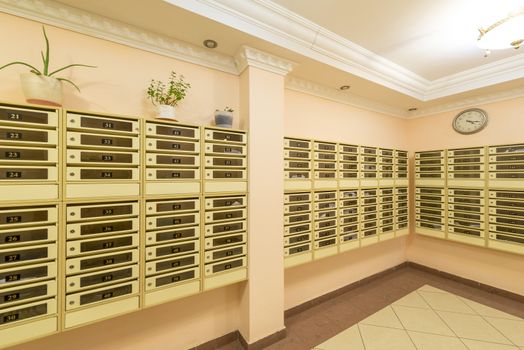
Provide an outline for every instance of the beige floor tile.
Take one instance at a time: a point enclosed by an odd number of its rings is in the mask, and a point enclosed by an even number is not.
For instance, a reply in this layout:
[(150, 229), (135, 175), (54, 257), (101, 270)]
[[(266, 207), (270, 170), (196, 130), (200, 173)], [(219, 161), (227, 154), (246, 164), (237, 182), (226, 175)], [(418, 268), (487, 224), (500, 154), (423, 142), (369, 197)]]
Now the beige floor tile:
[(398, 305), (412, 307), (424, 308), (428, 309), (430, 308), (429, 306), (420, 295), (416, 292), (413, 292), (409, 294), (394, 302), (392, 305)]
[(408, 331), (408, 333), (418, 350), (468, 350), (468, 348), (464, 345), (460, 339), (454, 336), (452, 337), (444, 336), (440, 335), (423, 333)]
[(512, 320), (497, 318), (489, 317), (485, 317), (486, 320), (499, 331), (509, 339), (513, 343), (518, 346), (524, 346), (524, 320)]
[(467, 346), (470, 350), (518, 350), (517, 346), (491, 343), (468, 339), (462, 339), (462, 340)]
[(448, 294), (448, 292), (434, 287), (429, 285), (425, 285), (421, 287), (416, 291), (422, 291), (433, 292), (444, 293)]
[(460, 312), (461, 313), (476, 314), (476, 312), (474, 311), (464, 302), (454, 295), (449, 293), (439, 293), (419, 291), (419, 295), (434, 309), (440, 311)]
[(393, 309), (397, 315), (405, 329), (413, 331), (423, 332), (442, 335), (455, 336), (451, 329), (444, 323), (434, 310), (400, 306), (394, 305)]
[(487, 306), (465, 298), (459, 297), (459, 298), (480, 315), (485, 316), (497, 318), (501, 318), (517, 320), (523, 320), (520, 318), (509, 314)]
[(403, 327), (392, 308), (389, 306), (380, 310), (374, 314), (361, 321), (360, 323), (365, 324), (379, 326), (395, 328), (403, 329)]
[(357, 324), (340, 333), (323, 343), (317, 346), (315, 349), (322, 350), (345, 350), (343, 349), (352, 350), (365, 350), (360, 334)]
[(483, 341), (505, 344), (511, 344), (504, 336), (480, 316), (474, 315), (462, 314), (451, 312), (438, 311), (438, 313), (446, 323), (459, 337)]
[(373, 326), (371, 325), (359, 324), (360, 331), (366, 350), (417, 350), (405, 330), (381, 327)]

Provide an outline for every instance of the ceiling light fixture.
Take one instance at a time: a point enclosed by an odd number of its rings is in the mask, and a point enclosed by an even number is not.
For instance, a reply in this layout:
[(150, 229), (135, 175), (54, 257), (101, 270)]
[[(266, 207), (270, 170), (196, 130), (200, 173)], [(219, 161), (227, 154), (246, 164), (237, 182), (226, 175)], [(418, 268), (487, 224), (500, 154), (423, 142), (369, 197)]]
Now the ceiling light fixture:
[(218, 45), (218, 44), (215, 40), (209, 39), (207, 39), (203, 41), (203, 45), (207, 48), (212, 49), (216, 48)]
[(522, 7), (512, 12), (505, 17), (485, 28), (480, 28), (479, 30), (480, 34), (478, 38), (477, 43), (480, 48), (485, 49), (485, 57), (489, 56), (492, 50), (497, 50), (511, 48), (518, 49), (524, 43), (524, 7)]
[(339, 89), (342, 90), (346, 90), (350, 89), (350, 85), (343, 85), (342, 87), (341, 85)]

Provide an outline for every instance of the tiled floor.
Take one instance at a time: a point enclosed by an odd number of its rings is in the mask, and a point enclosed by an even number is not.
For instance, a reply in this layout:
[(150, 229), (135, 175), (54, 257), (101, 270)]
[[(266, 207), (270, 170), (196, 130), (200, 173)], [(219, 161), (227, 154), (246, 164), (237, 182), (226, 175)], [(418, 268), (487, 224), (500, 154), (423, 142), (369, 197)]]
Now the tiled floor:
[[(498, 310), (524, 319), (524, 304), (471, 286), (411, 267), (405, 267), (387, 274), (299, 313), (286, 318), (287, 337), (265, 349), (270, 350), (309, 350), (317, 347), (341, 332), (354, 333), (358, 328), (353, 326), (392, 304), (391, 308), (384, 312), (391, 314), (394, 306), (407, 319), (413, 313), (432, 313), (433, 317), (420, 324), (420, 327), (430, 327), (435, 319), (435, 313), (440, 320), (443, 313), (451, 324), (430, 331), (438, 333), (430, 337), (423, 331), (409, 330), (421, 345), (429, 337), (447, 340), (449, 331), (461, 324), (461, 315), (477, 317), (477, 321), (486, 326), (485, 321), (490, 329), (505, 323), (510, 329), (515, 326), (515, 320), (496, 317)], [(450, 301), (447, 294), (421, 290), (415, 297), (409, 294), (426, 285), (423, 289), (437, 288), (454, 294), (469, 301), (462, 299)], [(494, 343), (490, 350), (507, 349), (521, 349), (503, 342), (500, 346)], [(237, 350), (242, 349), (238, 341), (219, 348), (221, 350)], [(466, 340), (466, 349), (475, 350), (483, 349), (473, 340)], [(440, 348), (430, 347), (436, 342), (431, 342), (420, 349), (452, 350), (452, 344)], [(365, 334), (377, 332), (377, 326), (366, 324)], [(471, 339), (471, 334), (467, 329), (460, 329), (460, 337)], [(355, 350), (360, 349), (347, 344), (336, 350)], [(464, 313), (456, 313), (449, 309), (452, 304)], [(392, 327), (387, 329), (394, 333), (403, 330), (399, 328)], [(413, 342), (410, 342), (405, 349), (413, 349)], [(467, 312), (484, 313), (482, 317)], [(382, 349), (392, 350), (389, 343)], [(524, 336), (524, 330), (520, 330), (517, 335)], [(405, 305), (393, 304), (398, 301)], [(431, 307), (443, 310), (434, 311)], [(524, 344), (518, 346), (524, 350)], [(506, 341), (516, 342), (510, 338)], [(381, 319), (382, 314), (375, 317)], [(489, 306), (484, 309), (482, 305)], [(468, 330), (474, 332), (475, 328)]]
[(412, 292), (314, 348), (318, 350), (340, 350), (344, 349), (359, 350), (415, 350), (419, 349), (466, 350), (515, 350), (524, 349), (524, 319), (509, 314), (428, 285), (424, 286)]

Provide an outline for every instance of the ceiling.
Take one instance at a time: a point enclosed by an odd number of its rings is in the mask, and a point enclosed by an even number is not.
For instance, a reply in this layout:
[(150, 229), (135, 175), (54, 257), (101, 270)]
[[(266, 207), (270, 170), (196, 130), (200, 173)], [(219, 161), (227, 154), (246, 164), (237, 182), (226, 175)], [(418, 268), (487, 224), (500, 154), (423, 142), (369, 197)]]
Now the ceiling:
[[(495, 52), (488, 58), (483, 58), (483, 52), (475, 46), (477, 21), (482, 25), (492, 14), (515, 4), (516, 0), (322, 0), (111, 0), (60, 0), (53, 2), (63, 4), (114, 20), (202, 48), (202, 41), (211, 37), (220, 44), (214, 51), (229, 57), (234, 56), (242, 44), (297, 62), (291, 75), (334, 89), (342, 85), (351, 85), (350, 94), (404, 111), (412, 107), (421, 109), (444, 105), (453, 105), (479, 94), (497, 94), (504, 90), (524, 87), (524, 52), (509, 50)], [(488, 4), (498, 5), (488, 12)], [(500, 72), (501, 66), (508, 72)]]
[(506, 15), (519, 4), (524, 4), (522, 0), (399, 0), (392, 1), (374, 0), (274, 0), (272, 1), (351, 41), (429, 80), (434, 80), (504, 58), (523, 53), (514, 49), (495, 51), (487, 58), (483, 57), (484, 51), (475, 46), (479, 34), (478, 28), (487, 26)]

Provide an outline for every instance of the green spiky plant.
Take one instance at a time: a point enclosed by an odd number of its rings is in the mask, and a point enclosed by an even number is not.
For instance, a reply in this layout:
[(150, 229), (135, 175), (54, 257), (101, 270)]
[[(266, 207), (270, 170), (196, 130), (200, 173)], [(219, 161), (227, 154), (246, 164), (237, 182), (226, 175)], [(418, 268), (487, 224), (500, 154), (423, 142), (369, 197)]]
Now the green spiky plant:
[[(22, 65), (26, 66), (30, 68), (30, 72), (36, 75), (40, 75), (49, 77), (53, 77), (56, 73), (66, 70), (66, 69), (78, 66), (83, 67), (96, 68), (96, 66), (87, 65), (83, 64), (71, 64), (53, 71), (49, 72), (50, 54), (50, 49), (49, 40), (46, 33), (44, 25), (42, 26), (45, 43), (46, 47), (45, 52), (41, 51), (41, 55), (43, 63), (43, 70), (40, 70), (29, 64), (24, 62), (18, 61), (12, 62), (0, 67), (0, 70), (13, 65)], [(70, 80), (65, 78), (55, 77), (58, 81), (63, 81), (69, 83), (73, 86), (80, 92), (80, 90), (78, 86)]]

